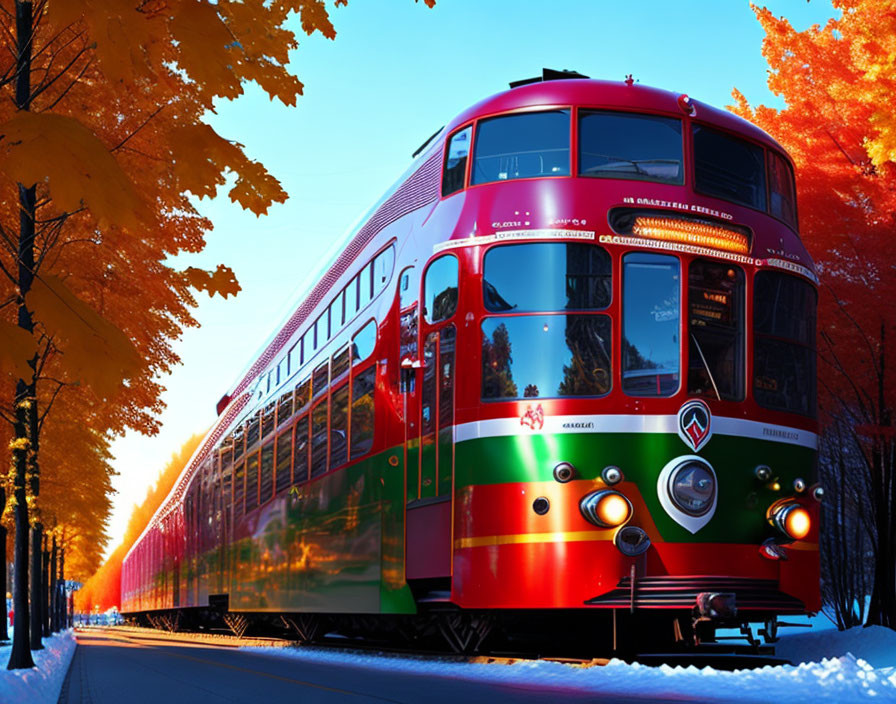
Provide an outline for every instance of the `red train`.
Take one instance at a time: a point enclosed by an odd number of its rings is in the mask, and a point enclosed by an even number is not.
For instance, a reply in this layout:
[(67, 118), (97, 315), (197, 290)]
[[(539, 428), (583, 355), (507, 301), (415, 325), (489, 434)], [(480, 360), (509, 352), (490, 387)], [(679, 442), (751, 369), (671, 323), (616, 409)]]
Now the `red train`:
[(421, 147), (408, 171), (361, 223), (346, 247), (235, 387), (219, 402), (219, 419), (122, 565), (123, 612), (168, 625), (218, 614), (238, 631), (259, 620), (280, 620), (309, 640), (324, 629), (353, 633), (386, 628), (412, 635), (438, 631), (458, 650), (474, 648), (492, 631), (531, 630), (562, 622), (595, 623), (592, 634), (614, 639), (708, 640), (717, 626), (762, 623), (771, 640), (778, 616), (820, 609), (817, 526), (815, 360), (816, 275), (798, 233), (793, 166), (783, 149), (761, 130), (730, 114), (680, 95), (627, 82), (595, 81), (573, 73), (547, 72), (465, 110)]

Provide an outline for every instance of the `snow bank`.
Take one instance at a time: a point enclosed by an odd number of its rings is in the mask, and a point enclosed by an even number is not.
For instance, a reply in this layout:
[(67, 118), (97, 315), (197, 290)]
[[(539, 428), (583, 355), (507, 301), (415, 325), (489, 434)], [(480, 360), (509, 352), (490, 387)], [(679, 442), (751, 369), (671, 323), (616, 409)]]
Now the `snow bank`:
[(10, 670), (6, 669), (11, 649), (10, 645), (0, 647), (0, 704), (56, 704), (77, 643), (71, 630), (43, 639), (44, 649), (39, 651), (31, 651), (36, 666), (30, 669)]
[[(782, 651), (786, 649), (792, 661), (803, 663), (795, 666), (779, 666), (729, 672), (706, 667), (655, 667), (612, 660), (608, 665), (583, 668), (555, 662), (523, 661), (511, 665), (467, 663), (442, 659), (406, 657), (386, 654), (356, 653), (313, 648), (249, 648), (245, 649), (315, 663), (325, 663), (392, 671), (398, 674), (412, 674), (566, 689), (605, 695), (632, 695), (647, 698), (683, 697), (689, 700), (712, 702), (766, 702), (770, 701), (813, 702), (896, 701), (896, 632), (885, 629), (858, 629), (858, 633), (827, 631), (789, 636), (781, 639)], [(869, 662), (849, 651), (857, 651), (873, 659)]]

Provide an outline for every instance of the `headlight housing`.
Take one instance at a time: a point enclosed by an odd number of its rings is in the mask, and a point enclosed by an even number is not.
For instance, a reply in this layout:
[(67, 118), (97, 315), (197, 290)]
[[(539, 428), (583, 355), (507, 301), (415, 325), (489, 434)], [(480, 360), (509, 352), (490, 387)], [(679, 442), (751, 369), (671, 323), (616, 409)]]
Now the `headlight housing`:
[(716, 479), (714, 473), (710, 467), (702, 462), (690, 461), (684, 463), (674, 470), (669, 477), (669, 494), (676, 507), (689, 515), (697, 517), (705, 515), (713, 507), (716, 491)]
[(795, 501), (785, 501), (774, 504), (769, 510), (769, 521), (786, 536), (792, 540), (803, 540), (811, 530), (812, 522), (810, 514), (805, 508)]
[(630, 519), (632, 512), (631, 503), (621, 493), (611, 490), (600, 490), (588, 494), (580, 501), (580, 510), (583, 516), (590, 522), (601, 527), (610, 528), (624, 524)]

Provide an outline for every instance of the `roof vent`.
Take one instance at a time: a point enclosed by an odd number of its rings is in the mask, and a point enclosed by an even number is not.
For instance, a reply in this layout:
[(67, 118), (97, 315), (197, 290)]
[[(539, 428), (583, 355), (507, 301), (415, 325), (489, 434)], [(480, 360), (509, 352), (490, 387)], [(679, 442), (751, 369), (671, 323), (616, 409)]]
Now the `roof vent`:
[(554, 80), (571, 79), (586, 79), (590, 77), (574, 71), (568, 70), (556, 70), (547, 68), (543, 68), (541, 77), (536, 77), (515, 81), (510, 83), (510, 89), (529, 84)]

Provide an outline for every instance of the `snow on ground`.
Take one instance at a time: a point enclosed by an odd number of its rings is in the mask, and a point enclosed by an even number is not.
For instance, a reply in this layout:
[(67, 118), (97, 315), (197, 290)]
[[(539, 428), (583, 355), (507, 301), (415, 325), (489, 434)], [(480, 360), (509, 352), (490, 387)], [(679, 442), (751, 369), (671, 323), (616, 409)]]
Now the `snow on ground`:
[(800, 665), (767, 667), (729, 672), (706, 667), (655, 667), (612, 660), (608, 665), (585, 668), (548, 661), (521, 661), (511, 665), (463, 663), (449, 660), (416, 658), (382, 654), (338, 652), (312, 648), (245, 648), (309, 662), (326, 662), (412, 674), (571, 689), (605, 695), (669, 698), (678, 696), (688, 700), (712, 702), (825, 702), (896, 701), (896, 632), (876, 627), (842, 632), (826, 629), (781, 637), (778, 652)]
[(69, 630), (43, 639), (44, 649), (39, 651), (31, 651), (36, 666), (30, 669), (6, 670), (12, 645), (0, 646), (0, 704), (56, 704), (76, 646), (73, 632)]

